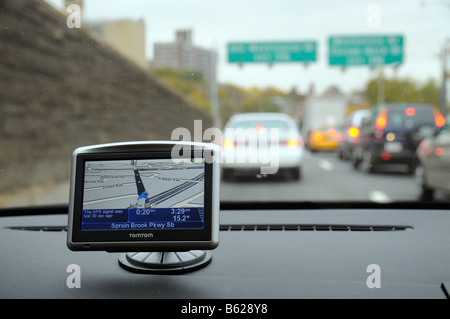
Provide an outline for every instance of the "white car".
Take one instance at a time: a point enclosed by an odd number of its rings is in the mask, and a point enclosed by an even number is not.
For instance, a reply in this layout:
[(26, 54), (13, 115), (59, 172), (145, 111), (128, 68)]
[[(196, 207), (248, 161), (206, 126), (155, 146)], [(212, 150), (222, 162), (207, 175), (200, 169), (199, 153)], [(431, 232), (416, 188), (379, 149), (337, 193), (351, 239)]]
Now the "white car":
[(301, 135), (294, 119), (289, 115), (282, 113), (240, 113), (232, 116), (227, 123), (223, 131), (222, 156), (222, 175), (224, 180), (229, 180), (237, 176), (247, 175), (250, 176), (268, 176), (282, 173), (295, 180), (301, 179), (302, 159), (304, 151), (304, 140)]

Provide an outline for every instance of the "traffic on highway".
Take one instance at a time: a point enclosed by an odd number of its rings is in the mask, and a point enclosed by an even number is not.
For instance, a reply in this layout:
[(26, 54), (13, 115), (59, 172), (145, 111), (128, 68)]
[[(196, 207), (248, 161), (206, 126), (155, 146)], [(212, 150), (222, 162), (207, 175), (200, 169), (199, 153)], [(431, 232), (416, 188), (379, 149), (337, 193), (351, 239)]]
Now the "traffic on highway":
[[(280, 172), (271, 176), (255, 172), (250, 180), (242, 177), (234, 184), (225, 183), (222, 188), (222, 201), (356, 201), (382, 203), (440, 200), (449, 201), (450, 185), (447, 178), (450, 165), (448, 154), (448, 122), (438, 109), (430, 105), (421, 105), (409, 103), (381, 105), (377, 110), (364, 109), (348, 115), (347, 124), (323, 124), (309, 131), (305, 144), (302, 137), (297, 147), (303, 149), (299, 157), (297, 149), (288, 149), (278, 154), (286, 160), (291, 157), (301, 158), (301, 164), (297, 164), (303, 172), (300, 182), (289, 183)], [(438, 139), (439, 145), (432, 147), (427, 145)], [(224, 141), (224, 148), (228, 149), (230, 141)], [(356, 114), (359, 124), (352, 123)], [(427, 175), (424, 170), (424, 166), (430, 171)], [(259, 115), (254, 115), (255, 122)], [(342, 149), (346, 150), (345, 156)], [(245, 196), (239, 195), (245, 192)]]
[[(177, 0), (155, 1), (129, 0), (0, 0), (0, 256), (0, 298), (135, 298), (158, 299), (170, 318), (203, 310), (209, 314), (254, 310), (272, 317), (281, 316), (267, 299), (328, 298), (450, 298), (450, 4), (442, 0), (271, 0)], [(201, 308), (195, 299), (243, 299), (242, 308), (211, 302), (211, 308)], [(285, 303), (298, 311), (298, 303)]]
[(306, 152), (304, 158), (302, 179), (298, 181), (286, 180), (281, 177), (275, 176), (263, 179), (257, 177), (244, 179), (232, 182), (222, 182), (221, 189), (221, 200), (226, 201), (264, 201), (271, 202), (275, 201), (326, 202), (352, 201), (359, 202), (388, 203), (417, 200), (417, 192), (414, 177), (397, 168), (392, 168), (377, 174), (370, 174), (354, 170), (349, 163), (338, 159), (334, 152), (328, 152), (314, 153)]
[[(149, 32), (162, 39), (153, 43), (145, 36), (145, 24), (128, 18), (127, 23), (89, 19), (84, 15), (102, 12), (91, 8), (92, 2), (76, 1), (69, 6), (55, 0), (48, 0), (52, 13), (63, 11), (66, 17), (64, 24), (52, 27), (79, 37), (78, 42), (87, 41), (85, 31), (92, 32), (115, 50), (104, 52), (93, 42), (88, 45), (92, 52), (76, 52), (68, 41), (55, 45), (52, 52), (61, 52), (60, 68), (47, 66), (43, 55), (15, 60), (12, 51), (24, 43), (12, 40), (5, 66), (9, 68), (2, 107), (2, 149), (10, 150), (1, 154), (0, 207), (63, 203), (67, 199), (69, 180), (67, 155), (77, 147), (112, 142), (147, 140), (180, 140), (215, 143), (222, 148), (221, 171), (223, 183), (222, 196), (223, 201), (309, 201), (322, 200), (389, 201), (446, 198), (438, 194), (448, 191), (448, 183), (434, 182), (432, 168), (445, 171), (448, 166), (447, 145), (438, 146), (432, 166), (423, 145), (439, 136), (448, 127), (447, 77), (440, 78), (442, 71), (446, 74), (448, 51), (445, 35), (425, 33), (414, 26), (402, 30), (382, 28), (383, 8), (394, 15), (397, 9), (385, 4), (358, 7), (362, 14), (347, 22), (347, 31), (335, 34), (325, 27), (306, 36), (292, 34), (288, 40), (276, 37), (276, 33), (239, 35), (231, 29), (210, 35), (221, 40), (215, 49), (204, 43), (206, 26), (197, 30), (178, 28)], [(58, 81), (64, 86), (58, 91), (48, 92), (48, 78), (57, 78), (85, 65), (76, 59), (82, 55), (105, 56), (104, 61), (116, 61), (114, 70), (103, 63), (89, 73), (92, 80), (83, 78), (85, 72), (78, 72), (76, 81)], [(21, 102), (10, 93), (28, 88), (11, 66), (25, 62), (31, 73), (34, 91), (23, 95)], [(424, 50), (412, 50), (411, 46), (420, 47), (419, 38), (433, 40), (433, 46), (427, 49), (433, 54), (442, 49), (442, 56), (433, 60), (423, 58)], [(154, 81), (143, 96), (134, 93), (146, 80), (143, 71), (152, 73)], [(126, 68), (115, 51), (135, 63), (139, 68)], [(297, 80), (290, 76), (290, 69), (303, 67)], [(362, 22), (362, 32), (352, 32), (350, 25)], [(37, 59), (45, 72), (34, 72), (32, 66)], [(49, 118), (43, 114), (54, 104), (65, 106), (54, 109)], [(186, 48), (180, 59), (172, 59), (180, 46)], [(34, 114), (29, 105), (40, 105), (41, 113)], [(38, 129), (44, 121), (51, 131)], [(133, 37), (133, 41), (123, 47), (119, 44)], [(175, 35), (175, 40), (163, 35), (169, 31)], [(10, 32), (21, 29), (11, 22)], [(135, 82), (124, 82), (123, 73)], [(30, 38), (29, 47), (40, 44)], [(63, 125), (61, 121), (66, 118), (74, 119)], [(420, 161), (416, 152), (421, 144)], [(431, 5), (422, 10), (436, 10)], [(126, 104), (130, 111), (121, 112)], [(139, 42), (152, 48), (135, 45)], [(7, 39), (15, 39), (12, 32)], [(84, 110), (92, 102), (92, 109)], [(151, 100), (148, 107), (141, 106)]]

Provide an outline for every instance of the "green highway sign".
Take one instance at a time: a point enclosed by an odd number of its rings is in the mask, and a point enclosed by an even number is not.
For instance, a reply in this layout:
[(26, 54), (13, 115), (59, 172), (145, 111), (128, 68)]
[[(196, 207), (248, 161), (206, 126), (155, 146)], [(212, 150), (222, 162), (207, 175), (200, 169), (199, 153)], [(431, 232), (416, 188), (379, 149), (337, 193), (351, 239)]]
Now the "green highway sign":
[(230, 63), (244, 64), (245, 63), (264, 63), (268, 64), (279, 63), (289, 63), (298, 62), (305, 63), (316, 62), (317, 58), (317, 43), (313, 41), (307, 42), (265, 42), (243, 43), (232, 43), (228, 44), (228, 57)]
[(359, 66), (363, 65), (370, 66), (380, 66), (392, 64), (401, 64), (403, 61), (403, 50), (404, 40), (403, 36), (394, 35), (396, 36), (340, 36), (330, 37), (329, 42), (329, 64), (332, 66)]

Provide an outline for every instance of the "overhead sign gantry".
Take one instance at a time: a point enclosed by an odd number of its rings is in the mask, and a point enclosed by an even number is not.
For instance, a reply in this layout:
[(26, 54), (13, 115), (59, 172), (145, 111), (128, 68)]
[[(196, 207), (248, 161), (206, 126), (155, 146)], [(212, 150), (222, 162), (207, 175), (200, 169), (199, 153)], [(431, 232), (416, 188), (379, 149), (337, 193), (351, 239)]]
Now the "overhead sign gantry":
[(403, 63), (404, 53), (404, 38), (400, 35), (381, 36), (372, 35), (370, 36), (334, 36), (329, 38), (329, 65), (346, 67), (353, 66), (360, 66), (379, 67), (389, 65), (397, 66)]

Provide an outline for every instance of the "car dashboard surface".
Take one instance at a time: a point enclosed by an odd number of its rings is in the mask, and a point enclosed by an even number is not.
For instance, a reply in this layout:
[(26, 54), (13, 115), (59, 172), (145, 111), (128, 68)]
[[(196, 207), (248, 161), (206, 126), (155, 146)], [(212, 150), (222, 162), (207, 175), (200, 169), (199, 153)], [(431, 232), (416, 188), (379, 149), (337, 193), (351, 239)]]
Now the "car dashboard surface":
[[(450, 277), (450, 215), (448, 209), (348, 208), (339, 207), (322, 209), (294, 207), (285, 208), (281, 205), (239, 209), (239, 205), (221, 211), (220, 246), (214, 251), (211, 263), (205, 267), (191, 272), (171, 275), (146, 274), (131, 272), (120, 266), (118, 261), (120, 254), (103, 252), (71, 252), (66, 245), (67, 207), (49, 208), (47, 213), (44, 207), (30, 215), (33, 210), (4, 211), (0, 221), (1, 260), (0, 267), (2, 278), (0, 298), (98, 298), (219, 299), (380, 298), (421, 298), (444, 299), (448, 297)], [(70, 287), (71, 265), (79, 266), (79, 287)]]

